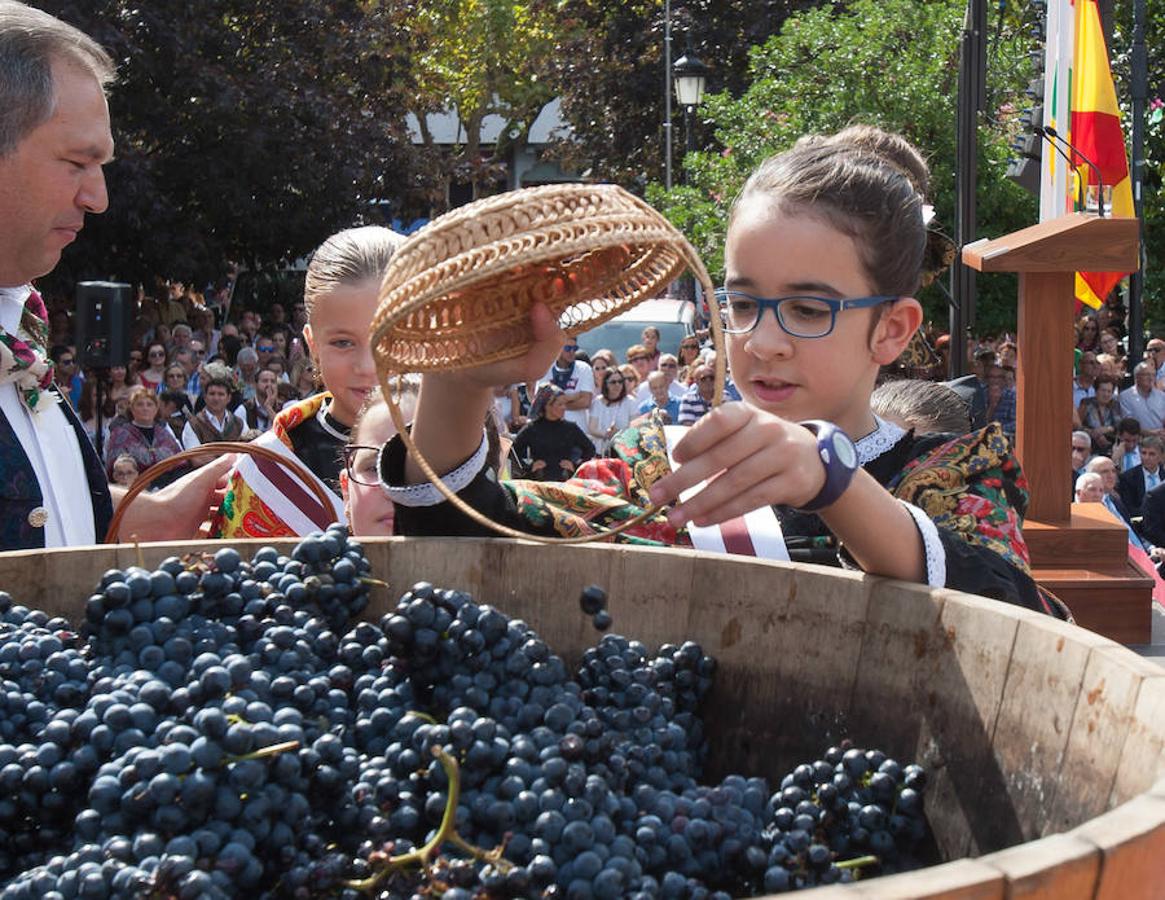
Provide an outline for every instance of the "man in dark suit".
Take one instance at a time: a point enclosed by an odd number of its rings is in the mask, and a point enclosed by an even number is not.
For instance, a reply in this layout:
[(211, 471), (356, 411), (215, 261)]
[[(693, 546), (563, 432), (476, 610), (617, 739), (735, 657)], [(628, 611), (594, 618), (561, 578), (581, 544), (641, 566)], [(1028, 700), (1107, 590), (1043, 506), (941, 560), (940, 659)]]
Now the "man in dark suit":
[[(105, 89), (115, 75), (112, 60), (99, 45), (73, 27), (23, 3), (5, 3), (0, 6), (0, 202), (0, 550), (86, 545), (101, 540), (123, 488), (110, 489), (95, 451), (71, 405), (62, 396), (54, 380), (44, 303), (30, 282), (54, 269), (64, 247), (76, 239), (88, 214), (102, 213), (108, 205), (103, 169), (114, 153)], [(229, 456), (154, 494), (144, 494), (129, 507), (121, 532), (159, 539), (191, 537), (210, 506), (217, 483), (230, 466)]]
[(1144, 540), (1155, 547), (1165, 547), (1165, 481), (1146, 493), (1143, 502), (1143, 518), (1140, 531)]
[(1148, 435), (1141, 440), (1141, 464), (1121, 473), (1118, 478), (1117, 489), (1123, 502), (1132, 517), (1142, 516), (1144, 499), (1147, 493), (1165, 480), (1165, 471), (1162, 467), (1162, 458), (1163, 444), (1161, 438), (1154, 435)]

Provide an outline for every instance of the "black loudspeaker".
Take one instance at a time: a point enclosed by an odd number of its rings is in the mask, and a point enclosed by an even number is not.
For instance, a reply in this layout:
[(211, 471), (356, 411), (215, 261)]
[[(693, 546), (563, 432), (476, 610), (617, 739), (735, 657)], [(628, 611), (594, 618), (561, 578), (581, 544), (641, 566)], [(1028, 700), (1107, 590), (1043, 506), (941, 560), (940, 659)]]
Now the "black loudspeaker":
[(132, 289), (130, 284), (92, 281), (77, 283), (75, 330), (78, 361), (81, 366), (95, 368), (128, 365), (133, 317), (133, 302)]

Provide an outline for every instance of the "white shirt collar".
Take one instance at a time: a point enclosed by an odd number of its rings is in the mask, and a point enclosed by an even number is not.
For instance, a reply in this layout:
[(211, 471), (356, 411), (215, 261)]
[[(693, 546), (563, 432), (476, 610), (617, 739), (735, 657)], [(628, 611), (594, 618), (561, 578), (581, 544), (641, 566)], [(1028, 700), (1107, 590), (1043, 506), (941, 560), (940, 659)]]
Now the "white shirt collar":
[(31, 293), (31, 286), (26, 284), (14, 287), (0, 287), (0, 303), (6, 304), (11, 303), (18, 304), (22, 309)]
[(855, 443), (860, 465), (864, 466), (894, 447), (906, 433), (905, 429), (895, 423), (882, 419), (875, 415), (877, 425), (876, 429), (859, 439)]

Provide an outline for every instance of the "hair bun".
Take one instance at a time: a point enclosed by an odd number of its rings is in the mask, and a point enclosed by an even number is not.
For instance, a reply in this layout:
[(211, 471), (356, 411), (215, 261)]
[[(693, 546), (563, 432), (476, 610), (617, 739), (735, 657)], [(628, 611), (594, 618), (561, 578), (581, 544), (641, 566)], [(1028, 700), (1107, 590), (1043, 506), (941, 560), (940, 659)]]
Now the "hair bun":
[(908, 179), (918, 194), (925, 199), (929, 190), (929, 169), (925, 160), (917, 149), (901, 135), (887, 131), (877, 126), (866, 124), (853, 124), (825, 139), (828, 143), (848, 147), (857, 152), (877, 157), (881, 162), (895, 169)]

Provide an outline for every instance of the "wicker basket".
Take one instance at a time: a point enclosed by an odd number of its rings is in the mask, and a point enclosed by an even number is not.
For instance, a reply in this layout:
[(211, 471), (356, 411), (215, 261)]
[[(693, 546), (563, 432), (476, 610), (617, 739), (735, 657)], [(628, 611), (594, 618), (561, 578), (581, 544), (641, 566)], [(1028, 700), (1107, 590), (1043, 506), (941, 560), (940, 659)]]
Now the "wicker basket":
[[(521, 357), (531, 346), (529, 314), (534, 303), (547, 304), (568, 336), (589, 330), (642, 301), (656, 296), (684, 270), (691, 270), (710, 299), (714, 290), (706, 270), (690, 243), (661, 214), (617, 185), (568, 184), (524, 189), (478, 201), (439, 217), (411, 238), (394, 254), (381, 287), (379, 306), (372, 324), (372, 345), (383, 393), (401, 439), (422, 471), (449, 502), (470, 518), (503, 535), (553, 543), (582, 543), (607, 539), (654, 516), (660, 509), (654, 506), (610, 531), (574, 538), (549, 538), (525, 534), (485, 518), (449, 489), (412, 442), (398, 404), (393, 379), (402, 374), (458, 370)], [(714, 406), (721, 402), (726, 373), (722, 324), (712, 315), (711, 330), (717, 351)]]
[(692, 271), (710, 297), (713, 289), (702, 262), (682, 234), (654, 209), (618, 186), (570, 184), (523, 189), (482, 200), (443, 215), (408, 240), (393, 256), (381, 289), (380, 304), (372, 326), (374, 355), (382, 374), (440, 371), (471, 367), (521, 356), (529, 347), (528, 314), (533, 303), (548, 304), (569, 336), (591, 329), (641, 301), (654, 297), (687, 268)]

